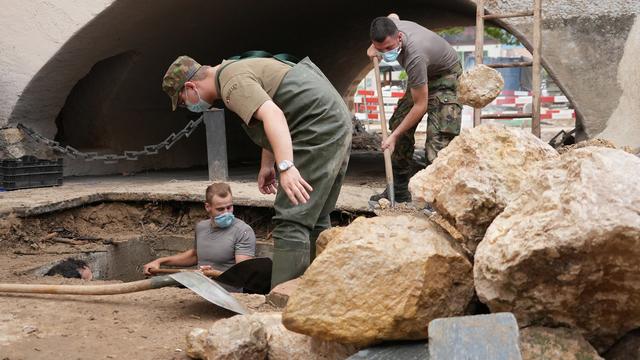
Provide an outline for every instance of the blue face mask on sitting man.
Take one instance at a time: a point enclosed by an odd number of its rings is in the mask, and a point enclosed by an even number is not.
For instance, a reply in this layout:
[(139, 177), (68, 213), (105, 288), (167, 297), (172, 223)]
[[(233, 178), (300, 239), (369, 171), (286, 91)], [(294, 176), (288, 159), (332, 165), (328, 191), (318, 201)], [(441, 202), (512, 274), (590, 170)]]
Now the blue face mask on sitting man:
[(221, 228), (226, 228), (232, 225), (233, 222), (235, 218), (234, 214), (230, 212), (226, 212), (215, 217), (214, 221), (217, 226)]

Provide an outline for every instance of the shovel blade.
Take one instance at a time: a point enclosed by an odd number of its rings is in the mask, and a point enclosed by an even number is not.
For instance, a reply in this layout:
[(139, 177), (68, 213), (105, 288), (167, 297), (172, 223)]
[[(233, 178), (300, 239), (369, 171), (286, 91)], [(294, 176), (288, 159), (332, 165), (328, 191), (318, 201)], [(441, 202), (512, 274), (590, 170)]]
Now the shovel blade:
[(180, 272), (174, 274), (168, 275), (173, 279), (191, 290), (203, 298), (216, 305), (223, 308), (239, 314), (247, 314), (250, 312), (241, 304), (228, 292), (218, 284), (204, 275), (198, 272)]
[(237, 263), (217, 277), (216, 281), (232, 286), (240, 288), (244, 288), (245, 292), (261, 294), (266, 294), (270, 291), (272, 268), (272, 260), (265, 257), (263, 258), (253, 258)]

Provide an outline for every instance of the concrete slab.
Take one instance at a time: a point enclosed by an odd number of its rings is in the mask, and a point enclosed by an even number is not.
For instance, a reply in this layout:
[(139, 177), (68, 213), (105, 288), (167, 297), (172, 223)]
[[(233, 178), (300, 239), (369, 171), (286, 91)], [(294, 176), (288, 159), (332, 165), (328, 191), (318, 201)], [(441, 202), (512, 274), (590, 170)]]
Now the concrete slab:
[(496, 314), (443, 318), (431, 321), (428, 328), (429, 338), (429, 352), (431, 360), (482, 360), (486, 359), (499, 360), (522, 360), (519, 348), (519, 334), (518, 327), (515, 317), (510, 313), (498, 313)]
[[(174, 172), (138, 174), (134, 176), (100, 176), (69, 178), (64, 178), (64, 185), (57, 187), (19, 190), (8, 192), (0, 192), (0, 218), (14, 212), (17, 216), (28, 216), (63, 210), (97, 202), (110, 201), (188, 201), (203, 202), (205, 189), (209, 184), (206, 173), (200, 172)], [(265, 207), (272, 207), (275, 196), (261, 194), (258, 189), (257, 182), (244, 180), (247, 177), (240, 177), (227, 182), (231, 185), (234, 196), (234, 200), (237, 205)], [(337, 204), (337, 209), (353, 212), (361, 212), (368, 211), (367, 199), (379, 189), (363, 185), (344, 185)]]

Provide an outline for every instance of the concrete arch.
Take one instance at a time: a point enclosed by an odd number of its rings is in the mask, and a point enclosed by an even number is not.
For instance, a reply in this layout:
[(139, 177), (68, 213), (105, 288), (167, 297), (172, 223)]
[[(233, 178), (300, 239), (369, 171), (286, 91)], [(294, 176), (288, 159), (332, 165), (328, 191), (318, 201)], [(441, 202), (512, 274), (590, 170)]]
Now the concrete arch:
[[(369, 65), (364, 53), (370, 19), (394, 11), (402, 17), (435, 28), (474, 24), (475, 5), (468, 0), (407, 0), (395, 2), (355, 0), (346, 3), (335, 0), (305, 3), (283, 0), (264, 2), (241, 0), (232, 2), (197, 0), (106, 0), (91, 2), (64, 0), (54, 4), (43, 0), (25, 4), (17, 0), (10, 0), (0, 20), (11, 20), (16, 24), (2, 36), (2, 46), (11, 50), (3, 57), (0, 69), (0, 125), (21, 122), (52, 138), (59, 132), (56, 122), (67, 123), (64, 136), (68, 136), (68, 129), (76, 121), (93, 130), (92, 121), (109, 125), (109, 131), (102, 132), (106, 138), (96, 142), (106, 151), (133, 149), (158, 141), (185, 124), (189, 116), (184, 112), (171, 113), (168, 99), (160, 89), (160, 80), (169, 63), (178, 55), (188, 54), (205, 64), (214, 64), (227, 57), (253, 48), (311, 57), (323, 70), (339, 91), (346, 96), (352, 93), (353, 84)], [(600, 28), (589, 31), (579, 24), (581, 20), (595, 18), (584, 9), (572, 9), (567, 15), (567, 5), (575, 0), (549, 0), (544, 10), (550, 15), (545, 22), (545, 46), (543, 53), (548, 68), (587, 119), (608, 119), (616, 105), (595, 108), (584, 102), (594, 94), (583, 90), (584, 83), (571, 74), (577, 67), (560, 56), (563, 44), (552, 40), (560, 34), (572, 46), (579, 47), (604, 33)], [(180, 144), (170, 152), (135, 162), (92, 168), (80, 163), (69, 162), (72, 174), (127, 171), (154, 168), (187, 167), (204, 163), (204, 137), (200, 133), (192, 140)], [(594, 5), (596, 0), (583, 0), (586, 9), (606, 12), (610, 20), (623, 19), (608, 37), (615, 38), (607, 61), (617, 65), (622, 55), (626, 38), (640, 6), (631, 0), (613, 9)], [(489, 11), (515, 11), (530, 6), (529, 0), (490, 1)], [(527, 23), (507, 22), (506, 26), (527, 43)], [(249, 140), (234, 133), (228, 137), (241, 149)], [(71, 96), (73, 87), (83, 83), (85, 88), (83, 97)], [(32, 46), (39, 45), (49, 49), (34, 58)], [(250, 153), (234, 153), (231, 146), (230, 157), (235, 158), (252, 157)], [(594, 72), (593, 77), (603, 80), (611, 74)], [(579, 67), (590, 66), (597, 70), (597, 65), (586, 60)], [(615, 96), (617, 84), (613, 84), (607, 93)], [(24, 22), (24, 16), (33, 18), (33, 27)], [(557, 17), (556, 7), (562, 9), (562, 18)], [(572, 32), (579, 27), (581, 34)]]

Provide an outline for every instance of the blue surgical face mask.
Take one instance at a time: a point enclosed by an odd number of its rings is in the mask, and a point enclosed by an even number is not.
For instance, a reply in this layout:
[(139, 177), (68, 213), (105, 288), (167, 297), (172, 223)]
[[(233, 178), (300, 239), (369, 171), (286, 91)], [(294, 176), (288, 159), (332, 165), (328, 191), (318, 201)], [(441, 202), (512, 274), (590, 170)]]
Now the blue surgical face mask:
[(198, 91), (194, 87), (194, 90), (198, 96), (199, 101), (195, 104), (191, 104), (185, 100), (185, 104), (188, 109), (192, 112), (199, 113), (203, 112), (209, 109), (212, 105), (205, 101), (201, 98)]
[(396, 61), (401, 51), (401, 45), (400, 45), (396, 48), (383, 53), (383, 58), (385, 61), (386, 62), (391, 62)]
[(214, 221), (217, 226), (221, 228), (226, 228), (230, 226), (235, 218), (233, 213), (229, 212), (226, 212), (215, 217)]

